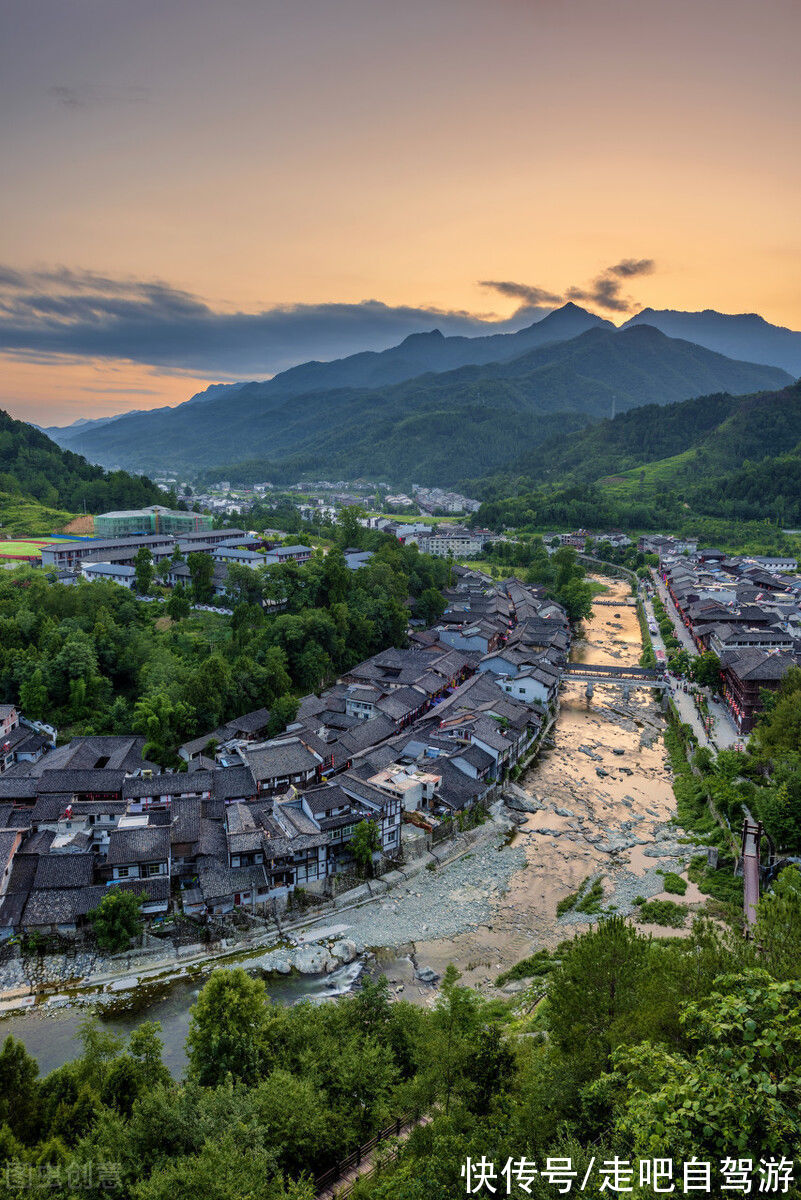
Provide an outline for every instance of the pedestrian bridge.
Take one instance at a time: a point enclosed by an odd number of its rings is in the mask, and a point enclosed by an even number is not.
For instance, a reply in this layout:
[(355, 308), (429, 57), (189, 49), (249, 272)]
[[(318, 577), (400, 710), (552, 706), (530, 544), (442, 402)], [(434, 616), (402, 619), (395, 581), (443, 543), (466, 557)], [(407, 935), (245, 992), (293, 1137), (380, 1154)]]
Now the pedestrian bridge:
[(664, 690), (669, 686), (665, 673), (655, 669), (636, 667), (618, 667), (601, 664), (569, 663), (563, 673), (563, 681), (567, 683), (573, 682), (586, 684), (586, 695), (591, 698), (595, 685), (614, 686), (621, 687), (626, 698), (633, 688), (653, 688)]
[(615, 600), (596, 597), (592, 602), (592, 606), (605, 606), (618, 608), (627, 607), (631, 608), (636, 607), (636, 601), (631, 598), (626, 598)]

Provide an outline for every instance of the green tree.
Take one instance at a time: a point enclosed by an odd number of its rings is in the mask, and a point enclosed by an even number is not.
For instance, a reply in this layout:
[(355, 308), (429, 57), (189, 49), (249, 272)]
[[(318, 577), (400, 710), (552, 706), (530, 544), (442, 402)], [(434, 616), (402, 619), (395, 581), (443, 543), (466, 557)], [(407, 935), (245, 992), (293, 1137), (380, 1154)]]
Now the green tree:
[(780, 873), (771, 890), (762, 896), (758, 905), (756, 926), (752, 945), (757, 947), (758, 961), (776, 978), (782, 980), (798, 979), (801, 968), (801, 874), (796, 867), (787, 867)]
[(792, 667), (785, 675), (777, 692), (770, 697), (752, 738), (752, 745), (755, 752), (767, 758), (774, 758), (784, 754), (801, 752), (801, 667)]
[(136, 590), (141, 594), (147, 594), (150, 590), (154, 575), (152, 555), (148, 547), (140, 547), (134, 558), (135, 580)]
[(365, 512), (361, 507), (354, 505), (342, 507), (337, 517), (338, 531), (338, 541), (341, 546), (347, 548), (351, 547), (356, 548), (361, 547), (364, 529), (359, 520), (365, 517)]
[(465, 1089), (465, 1084), (469, 1080), (474, 1057), (476, 1039), (481, 1023), (481, 1008), (478, 996), (468, 988), (459, 985), (460, 973), (451, 963), (446, 970), (434, 1010), (431, 1033), (426, 1045), (425, 1054), (427, 1063), (426, 1076), (435, 1096), (441, 1100), (447, 1114), (455, 1096)]
[(618, 1051), (614, 1066), (625, 1078), (626, 1104), (616, 1126), (621, 1143), (633, 1148), (635, 1155), (669, 1154), (677, 1159), (721, 1159), (736, 1153), (782, 1154), (801, 1140), (801, 981), (776, 982), (765, 971), (751, 971), (739, 977), (722, 977), (711, 997), (685, 1007), (682, 1020), (688, 1043), (688, 1053), (674, 1052), (650, 1043)]
[(142, 929), (141, 906), (141, 897), (130, 891), (114, 888), (105, 895), (96, 908), (90, 911), (88, 915), (93, 927), (99, 947), (110, 953), (116, 953), (128, 947), (132, 938), (138, 937)]
[(173, 757), (175, 745), (181, 737), (194, 723), (194, 712), (188, 704), (182, 701), (174, 701), (166, 690), (160, 689), (142, 696), (136, 703), (131, 724), (134, 731), (146, 737), (147, 742), (144, 748), (144, 756), (165, 765)]
[(350, 846), (352, 856), (362, 872), (366, 874), (372, 874), (374, 856), (381, 848), (381, 842), (378, 827), (375, 821), (368, 819), (358, 823), (354, 831)]
[(268, 1026), (269, 1004), (263, 981), (252, 979), (241, 967), (230, 970), (215, 970), (201, 991), (191, 1013), (187, 1045), (190, 1073), (200, 1083), (206, 1086), (217, 1086), (230, 1073), (234, 1079), (252, 1085), (258, 1081), (264, 1061), (264, 1037)]
[(166, 606), (167, 613), (173, 621), (179, 621), (189, 616), (191, 612), (191, 604), (190, 599), (183, 585), (177, 584), (173, 589)]
[(691, 673), (693, 681), (700, 685), (716, 689), (720, 686), (721, 663), (717, 655), (711, 652), (706, 652), (691, 661)]
[(37, 667), (32, 673), (24, 678), (20, 685), (20, 707), (25, 716), (34, 720), (40, 720), (46, 715), (49, 697), (42, 670)]
[(575, 1061), (577, 1074), (587, 1078), (609, 1066), (613, 1049), (626, 1038), (627, 1022), (636, 1011), (642, 983), (647, 974), (648, 942), (620, 917), (604, 918), (596, 928), (575, 938), (560, 965), (551, 975), (546, 1022), (555, 1045)]
[(268, 737), (273, 737), (282, 732), (294, 721), (298, 710), (298, 700), (292, 695), (288, 693), (277, 697), (271, 707), (267, 731)]
[(447, 605), (444, 597), (437, 589), (432, 587), (424, 590), (415, 602), (415, 614), (429, 626), (434, 624), (444, 612)]
[(0, 1055), (0, 1126), (5, 1123), (15, 1135), (27, 1141), (35, 1126), (39, 1087), (37, 1078), (39, 1069), (36, 1061), (27, 1051), (24, 1045), (9, 1035), (5, 1038)]
[(592, 614), (592, 589), (590, 584), (579, 578), (574, 577), (566, 580), (561, 586), (557, 584), (555, 591), (555, 596), (557, 600), (564, 608), (571, 624), (576, 625), (582, 621), (590, 618)]
[(202, 552), (192, 552), (187, 557), (187, 565), (190, 571), (192, 599), (196, 604), (209, 604), (213, 596), (214, 561), (210, 555)]

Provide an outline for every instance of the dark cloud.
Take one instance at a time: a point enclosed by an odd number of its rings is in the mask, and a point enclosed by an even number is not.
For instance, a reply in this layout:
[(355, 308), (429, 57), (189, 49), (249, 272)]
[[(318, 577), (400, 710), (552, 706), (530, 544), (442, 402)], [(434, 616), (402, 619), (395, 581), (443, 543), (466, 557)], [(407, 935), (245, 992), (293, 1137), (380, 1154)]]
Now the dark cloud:
[(81, 84), (77, 85), (55, 85), (48, 88), (48, 94), (64, 107), (70, 109), (82, 109), (137, 104), (145, 102), (149, 97), (149, 89), (139, 86), (118, 86), (91, 84)]
[(375, 299), (353, 304), (301, 304), (268, 308), (255, 312), (223, 312), (214, 309), (198, 297), (158, 280), (114, 279), (97, 273), (61, 267), (26, 271), (0, 265), (0, 350), (30, 361), (52, 362), (55, 357), (125, 359), (155, 367), (161, 372), (199, 374), (232, 378), (265, 376), (310, 358), (334, 358), (365, 349), (383, 350), (409, 334), (438, 328), (445, 334), (475, 335), (517, 329), (545, 313), (522, 308), (507, 321), (457, 310), (444, 311), (433, 307), (389, 306)]
[(508, 281), (501, 281), (481, 280), (480, 286), (491, 289), (502, 295), (512, 298), (521, 300), (528, 305), (561, 305), (565, 299), (560, 295), (540, 287)]
[(568, 301), (591, 305), (615, 312), (627, 312), (638, 306), (631, 298), (622, 294), (622, 281), (652, 273), (655, 268), (654, 260), (626, 258), (602, 271), (590, 284), (582, 286), (571, 286), (562, 293), (555, 293), (539, 286), (503, 281), (481, 281), (481, 286), (490, 288), (505, 296), (515, 298), (531, 304), (561, 305)]
[(607, 273), (622, 278), (628, 278), (641, 275), (652, 274), (655, 268), (655, 262), (651, 259), (623, 259), (617, 264), (607, 269)]

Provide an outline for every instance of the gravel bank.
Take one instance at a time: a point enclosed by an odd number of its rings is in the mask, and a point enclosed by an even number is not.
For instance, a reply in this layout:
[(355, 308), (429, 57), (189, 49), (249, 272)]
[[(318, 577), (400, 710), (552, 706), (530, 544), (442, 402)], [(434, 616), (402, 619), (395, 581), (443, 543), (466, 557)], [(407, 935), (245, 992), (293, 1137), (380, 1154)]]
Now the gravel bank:
[(473, 849), (456, 861), (431, 870), (424, 869), (406, 884), (396, 888), (372, 904), (350, 915), (349, 935), (368, 947), (400, 947), (423, 940), (450, 938), (491, 920), (494, 907), (507, 890), (512, 876), (526, 866), (525, 848), (508, 842), (507, 837), (499, 834), (476, 844)]

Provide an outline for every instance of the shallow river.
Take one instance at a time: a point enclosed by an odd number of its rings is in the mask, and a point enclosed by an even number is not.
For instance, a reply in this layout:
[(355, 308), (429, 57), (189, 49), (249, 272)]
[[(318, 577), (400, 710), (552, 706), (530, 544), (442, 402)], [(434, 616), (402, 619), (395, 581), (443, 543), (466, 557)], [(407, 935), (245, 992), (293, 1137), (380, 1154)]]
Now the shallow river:
[[(82, 1051), (78, 1034), (80, 1025), (89, 1016), (89, 1010), (80, 1008), (28, 1013), (6, 1017), (0, 1023), (0, 1038), (10, 1034), (24, 1043), (28, 1050), (37, 1060), (43, 1074), (76, 1057)], [(185, 1041), (189, 1026), (190, 1010), (203, 983), (180, 981), (172, 986), (163, 998), (138, 1010), (101, 1018), (104, 1029), (127, 1036), (143, 1020), (158, 1020), (162, 1026), (161, 1036), (164, 1042), (164, 1062), (175, 1077), (182, 1076), (186, 1064)], [(348, 993), (361, 970), (359, 962), (341, 968), (329, 976), (312, 978), (296, 977), (273, 980), (268, 984), (268, 993), (275, 1004), (290, 1005), (302, 1000), (321, 1001)]]

